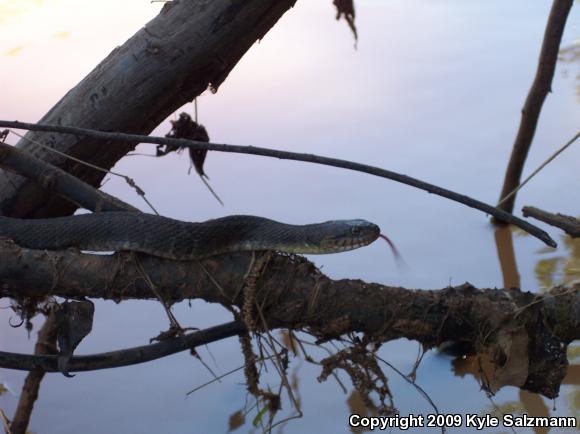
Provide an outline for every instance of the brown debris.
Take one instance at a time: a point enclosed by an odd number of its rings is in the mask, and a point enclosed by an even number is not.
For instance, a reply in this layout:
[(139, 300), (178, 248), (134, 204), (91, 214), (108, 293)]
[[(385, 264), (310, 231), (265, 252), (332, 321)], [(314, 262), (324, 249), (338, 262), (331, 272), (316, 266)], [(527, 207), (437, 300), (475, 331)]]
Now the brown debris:
[[(182, 112), (177, 120), (171, 121), (172, 129), (165, 137), (170, 138), (180, 138), (209, 143), (209, 136), (204, 126), (193, 121), (188, 113)], [(207, 154), (207, 150), (200, 150), (189, 148), (190, 157), (192, 164), (199, 176), (208, 178), (204, 171), (203, 167)], [(164, 156), (171, 152), (181, 152), (184, 148), (168, 145), (157, 145), (156, 156)]]
[(342, 17), (345, 19), (354, 35), (355, 41), (358, 40), (358, 36), (357, 29), (355, 23), (355, 17), (354, 0), (333, 0), (333, 4), (335, 5), (337, 11), (336, 16), (337, 21)]

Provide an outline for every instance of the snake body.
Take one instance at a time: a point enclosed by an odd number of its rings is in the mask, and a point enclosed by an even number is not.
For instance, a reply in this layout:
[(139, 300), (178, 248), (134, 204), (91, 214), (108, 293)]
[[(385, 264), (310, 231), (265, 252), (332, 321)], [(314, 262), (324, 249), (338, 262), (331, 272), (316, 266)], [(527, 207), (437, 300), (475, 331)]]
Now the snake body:
[(100, 251), (135, 251), (169, 259), (184, 260), (198, 259), (229, 252), (260, 250), (273, 250), (290, 253), (318, 254), (333, 253), (355, 249), (371, 243), (380, 235), (379, 227), (364, 220), (340, 220), (308, 225), (292, 225), (254, 216), (234, 215), (198, 223), (181, 221), (149, 214), (134, 212), (107, 212), (46, 219), (17, 219), (0, 216), (0, 237), (10, 238), (19, 246), (32, 249), (55, 250), (73, 247), (83, 250)]

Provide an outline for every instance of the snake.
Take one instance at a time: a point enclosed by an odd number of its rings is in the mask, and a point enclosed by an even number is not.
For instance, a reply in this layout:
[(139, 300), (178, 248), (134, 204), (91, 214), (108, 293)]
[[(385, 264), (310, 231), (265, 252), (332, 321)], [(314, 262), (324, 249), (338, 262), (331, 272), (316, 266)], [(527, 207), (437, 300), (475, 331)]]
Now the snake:
[(370, 244), (380, 236), (380, 228), (375, 224), (359, 219), (326, 221), (322, 223), (299, 225), (287, 224), (261, 217), (246, 215), (233, 215), (201, 222), (188, 222), (151, 214), (121, 211), (97, 213), (42, 219), (23, 219), (0, 216), (0, 237), (8, 238), (21, 247), (40, 250), (59, 250), (69, 248), (99, 252), (122, 251), (133, 251), (172, 260), (195, 260), (232, 252), (269, 250), (298, 254), (330, 254), (356, 249)]

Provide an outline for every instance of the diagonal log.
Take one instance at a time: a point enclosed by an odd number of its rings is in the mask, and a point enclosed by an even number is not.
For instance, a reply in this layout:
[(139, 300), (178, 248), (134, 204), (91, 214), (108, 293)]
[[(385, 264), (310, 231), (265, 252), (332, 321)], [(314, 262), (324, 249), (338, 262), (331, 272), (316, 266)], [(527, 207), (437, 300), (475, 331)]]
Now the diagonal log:
[[(73, 125), (104, 130), (148, 134), (168, 116), (184, 104), (194, 99), (209, 87), (216, 90), (240, 59), (257, 40), (261, 39), (286, 11), (293, 6), (296, 0), (191, 0), (185, 1), (175, 0), (166, 4), (158, 15), (121, 46), (112, 51), (93, 71), (71, 90), (40, 120), (44, 123)], [(35, 183), (13, 174), (0, 173), (0, 214), (16, 217), (46, 217), (72, 214), (76, 206), (57, 196), (49, 195)], [(108, 169), (134, 147), (137, 143), (117, 143), (113, 146), (103, 146), (102, 142), (90, 138), (29, 133), (27, 137), (58, 149), (62, 152)], [(37, 157), (61, 168), (94, 186), (98, 186), (104, 174), (91, 168), (68, 161), (25, 140), (21, 140), (17, 145)]]

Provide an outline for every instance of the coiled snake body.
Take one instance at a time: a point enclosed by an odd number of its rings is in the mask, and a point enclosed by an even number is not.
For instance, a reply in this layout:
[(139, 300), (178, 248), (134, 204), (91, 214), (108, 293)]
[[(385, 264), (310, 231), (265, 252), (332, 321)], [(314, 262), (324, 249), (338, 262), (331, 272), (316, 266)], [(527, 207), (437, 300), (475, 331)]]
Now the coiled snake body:
[(135, 251), (170, 259), (185, 260), (198, 259), (229, 252), (260, 250), (273, 250), (290, 253), (321, 254), (338, 252), (355, 249), (369, 244), (379, 237), (379, 227), (364, 220), (342, 220), (306, 225), (290, 225), (260, 217), (239, 215), (220, 218), (200, 223), (185, 222), (164, 217), (136, 212), (107, 212), (46, 219), (19, 219), (0, 217), (0, 237), (10, 238), (19, 246), (32, 249), (53, 250), (75, 247), (83, 250), (102, 251)]

